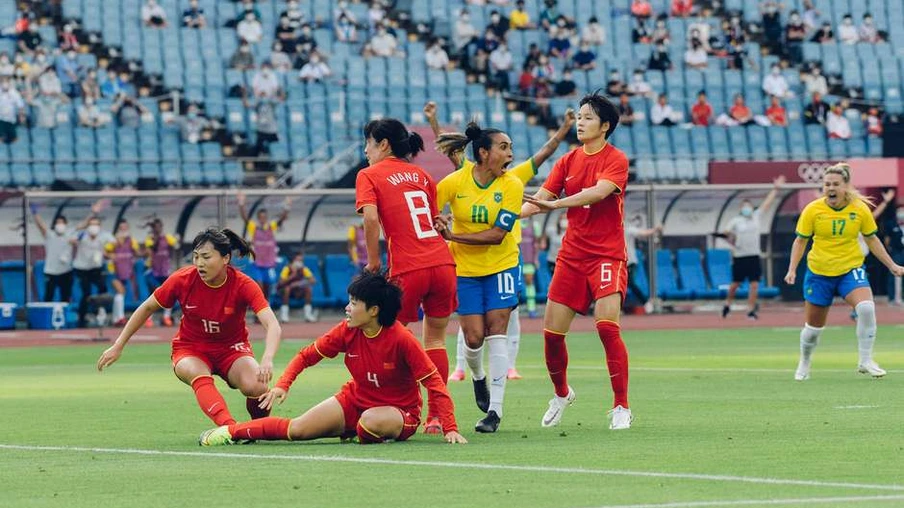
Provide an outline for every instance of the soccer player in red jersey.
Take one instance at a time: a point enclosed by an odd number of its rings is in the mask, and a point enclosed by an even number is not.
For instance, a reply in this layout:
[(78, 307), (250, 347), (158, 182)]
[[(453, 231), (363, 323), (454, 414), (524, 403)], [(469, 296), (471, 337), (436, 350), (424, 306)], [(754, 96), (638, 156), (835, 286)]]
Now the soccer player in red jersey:
[(624, 153), (607, 142), (619, 122), (618, 108), (603, 96), (593, 93), (582, 98), (577, 118), (577, 136), (583, 146), (571, 151), (558, 160), (541, 189), (532, 197), (526, 197), (521, 216), (527, 216), (560, 208), (567, 209), (568, 228), (564, 237), (549, 290), (544, 325), (545, 354), (548, 371), (556, 391), (540, 424), (546, 428), (560, 423), (564, 409), (575, 400), (575, 392), (567, 383), (566, 373), (568, 357), (565, 336), (576, 313), (585, 313), (593, 300), (596, 327), (604, 348), (614, 397), (610, 429), (629, 429), (632, 417), (628, 404), (628, 355), (620, 334), (619, 318), (626, 291), (627, 273), (624, 231), (624, 193), (628, 176), (628, 160)]
[[(241, 256), (253, 254), (247, 243), (229, 229), (210, 228), (196, 236), (193, 242), (193, 264), (177, 270), (134, 312), (113, 345), (100, 356), (96, 367), (101, 371), (119, 359), (126, 344), (152, 314), (162, 308), (171, 308), (178, 300), (184, 313), (179, 328), (172, 342), (172, 364), (176, 376), (193, 389), (201, 410), (217, 425), (235, 424), (222, 396), (214, 385), (213, 374), (217, 374), (232, 387), (237, 388), (247, 397), (246, 408), (253, 419), (268, 416), (270, 411), (260, 408), (257, 398), (266, 392), (272, 376), (273, 360), (280, 340), (281, 328), (260, 288), (252, 279), (230, 265), (233, 250)], [(248, 306), (254, 311), (266, 331), (266, 347), (260, 363), (255, 360), (248, 336), (245, 317)]]
[[(457, 307), (455, 264), (447, 244), (434, 228), (433, 218), (437, 215), (435, 182), (423, 169), (407, 161), (425, 148), (419, 134), (409, 132), (400, 121), (388, 118), (368, 122), (364, 129), (366, 157), (370, 165), (359, 172), (356, 181), (356, 210), (363, 215), (367, 252), (365, 271), (376, 272), (381, 268), (379, 241), (381, 226), (387, 241), (389, 277), (402, 288), (402, 305), (398, 318), (405, 325), (418, 320), (418, 307), (424, 311), (424, 348), (445, 382), (448, 377), (449, 363), (445, 347), (445, 335), (449, 317)], [(441, 433), (443, 424), (430, 412), (424, 431), (434, 434)]]
[(356, 436), (361, 444), (376, 443), (388, 440), (403, 441), (411, 437), (418, 428), (422, 402), (419, 383), (427, 387), (432, 414), (440, 415), (446, 443), (467, 443), (466, 439), (458, 433), (454, 413), (454, 406), (440, 374), (413, 334), (395, 319), (401, 309), (403, 297), (400, 288), (381, 275), (365, 271), (348, 286), (349, 299), (345, 320), (299, 352), (289, 364), (274, 388), (259, 397), (261, 409), (269, 410), (274, 402), (280, 404), (286, 399), (289, 388), (301, 372), (323, 360), (344, 353), (344, 363), (352, 377), (335, 395), (323, 401), (295, 419), (270, 417), (239, 424), (225, 425), (202, 433), (198, 442), (203, 446), (226, 445), (241, 440), (308, 440), (330, 437), (350, 438)]

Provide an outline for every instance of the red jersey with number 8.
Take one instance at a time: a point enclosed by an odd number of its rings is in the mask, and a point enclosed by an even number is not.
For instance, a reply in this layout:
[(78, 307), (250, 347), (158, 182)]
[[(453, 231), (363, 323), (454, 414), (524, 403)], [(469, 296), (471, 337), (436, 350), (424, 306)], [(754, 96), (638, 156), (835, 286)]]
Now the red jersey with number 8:
[(369, 205), (376, 206), (382, 228), (387, 241), (389, 275), (394, 276), (411, 271), (442, 265), (455, 265), (445, 239), (433, 228), (433, 217), (437, 215), (436, 198), (436, 185), (432, 178), (420, 167), (395, 157), (390, 157), (358, 172), (356, 183), (356, 211), (363, 214), (363, 208)]
[(223, 284), (217, 287), (208, 286), (201, 278), (195, 266), (187, 266), (178, 270), (168, 277), (164, 283), (154, 291), (153, 296), (162, 307), (171, 309), (177, 300), (181, 306), (183, 315), (175, 341), (202, 343), (220, 343), (230, 346), (239, 341), (248, 342), (248, 331), (245, 318), (247, 308), (251, 307), (255, 314), (270, 306), (258, 285), (249, 277), (231, 266), (226, 266), (227, 276)]
[(572, 150), (558, 160), (542, 187), (557, 197), (564, 192), (564, 196), (571, 196), (596, 185), (599, 180), (608, 180), (617, 187), (615, 192), (599, 202), (587, 206), (567, 208), (568, 224), (557, 259), (581, 261), (604, 257), (616, 260), (627, 260), (624, 230), (624, 194), (628, 177), (628, 159), (622, 151), (607, 143), (603, 149), (596, 153), (587, 155), (582, 147)]

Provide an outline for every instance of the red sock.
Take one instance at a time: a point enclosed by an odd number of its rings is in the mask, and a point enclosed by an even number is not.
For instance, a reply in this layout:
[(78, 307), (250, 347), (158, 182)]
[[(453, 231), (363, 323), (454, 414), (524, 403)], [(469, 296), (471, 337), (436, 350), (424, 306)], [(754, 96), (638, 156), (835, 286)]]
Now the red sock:
[(290, 440), (288, 433), (291, 419), (287, 418), (273, 417), (263, 417), (252, 421), (229, 425), (229, 431), (233, 439), (274, 440)]
[(363, 426), (359, 420), (356, 427), (356, 431), (358, 438), (360, 444), (369, 444), (382, 443), (383, 439), (370, 431)]
[(596, 324), (599, 336), (604, 348), (612, 388), (614, 395), (614, 406), (620, 406), (628, 409), (628, 382), (629, 378), (628, 359), (628, 353), (620, 334), (620, 329), (619, 325), (611, 321), (600, 320)]
[(260, 402), (255, 398), (246, 398), (246, 409), (252, 420), (254, 420), (270, 416), (270, 409), (264, 410), (259, 407)]
[(566, 397), (569, 391), (567, 380), (568, 351), (565, 341), (565, 335), (548, 330), (544, 330), (545, 354), (546, 363), (550, 378), (554, 385), (556, 395), (560, 397)]
[(215, 386), (212, 376), (200, 376), (192, 381), (191, 385), (201, 410), (218, 426), (235, 424), (235, 420), (231, 415), (224, 399)]
[(444, 384), (446, 383), (449, 376), (449, 361), (446, 350), (445, 348), (435, 348), (426, 350), (427, 355), (433, 362), (437, 369), (438, 373)]

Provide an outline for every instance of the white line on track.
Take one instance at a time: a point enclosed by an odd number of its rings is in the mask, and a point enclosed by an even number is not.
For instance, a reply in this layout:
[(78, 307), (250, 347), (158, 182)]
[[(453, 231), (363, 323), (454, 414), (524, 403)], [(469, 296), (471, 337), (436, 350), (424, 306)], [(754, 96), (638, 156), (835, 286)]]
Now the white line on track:
[(145, 449), (130, 449), (0, 444), (0, 449), (25, 451), (108, 454), (157, 456), (250, 459), (287, 461), (353, 463), (480, 470), (492, 470), (545, 473), (640, 477), (776, 485), (788, 485), (825, 488), (856, 489), (904, 492), (904, 485), (884, 484), (867, 484), (844, 482), (718, 475), (597, 469), (518, 465), (406, 460), (333, 456), (265, 454), (257, 453), (238, 453), (207, 451), (190, 452), (186, 451), (168, 451)]
[(887, 496), (868, 496), (846, 497), (812, 498), (773, 499), (757, 500), (694, 501), (657, 504), (608, 505), (597, 508), (694, 508), (732, 506), (794, 505), (836, 503), (897, 501), (904, 500), (904, 495), (889, 495)]
[[(681, 372), (692, 373), (696, 372), (729, 373), (784, 373), (789, 374), (794, 372), (793, 368), (782, 369), (774, 368), (738, 368), (728, 367), (724, 368), (670, 367), (637, 367), (631, 366), (630, 371), (663, 372)], [(572, 365), (568, 366), (568, 370), (606, 370), (606, 366), (602, 364), (598, 366), (586, 365)], [(817, 369), (818, 372), (831, 373), (857, 373), (855, 368), (848, 369)], [(518, 365), (518, 369), (546, 369), (546, 365), (532, 364), (526, 365)], [(904, 370), (897, 369), (891, 369), (886, 372), (893, 373), (904, 373)]]

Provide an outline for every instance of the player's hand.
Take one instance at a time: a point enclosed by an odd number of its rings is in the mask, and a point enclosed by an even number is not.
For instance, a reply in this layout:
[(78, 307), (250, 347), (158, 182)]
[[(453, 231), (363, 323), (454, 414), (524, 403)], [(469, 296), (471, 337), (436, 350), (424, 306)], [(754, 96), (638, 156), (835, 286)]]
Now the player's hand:
[(273, 372), (273, 359), (264, 357), (261, 360), (258, 371), (258, 376), (257, 374), (258, 381), (264, 384), (269, 384), (272, 378)]
[(575, 112), (572, 108), (568, 108), (564, 115), (562, 129), (568, 131), (572, 128), (576, 121), (576, 116)]
[(109, 202), (109, 200), (105, 199), (101, 199), (93, 203), (91, 207), (91, 211), (95, 216), (101, 212), (105, 209)]
[(788, 285), (794, 285), (796, 280), (796, 273), (790, 271), (785, 275), (784, 280)]
[(423, 111), (425, 115), (428, 120), (433, 120), (436, 116), (437, 105), (434, 101), (430, 101), (425, 104)]
[(784, 175), (780, 175), (774, 179), (773, 182), (774, 187), (777, 189), (779, 188), (786, 183), (786, 178)]
[(273, 406), (274, 402), (281, 405), (287, 396), (287, 392), (281, 388), (277, 387), (273, 387), (266, 393), (258, 397), (259, 405), (259, 409), (270, 410)]
[(535, 206), (539, 209), (538, 213), (547, 212), (554, 210), (558, 208), (556, 200), (548, 200), (538, 199), (532, 196), (524, 195), (523, 198), (523, 202), (531, 204)]
[(904, 267), (896, 264), (890, 270), (892, 274), (896, 277), (900, 277), (904, 276)]
[(113, 345), (102, 353), (97, 362), (97, 370), (100, 371), (116, 362), (120, 357), (122, 353), (122, 347), (117, 345)]
[(369, 262), (364, 266), (364, 271), (372, 273), (379, 273), (382, 267), (381, 261), (374, 262)]
[(456, 431), (449, 431), (451, 432), (445, 433), (444, 438), (447, 443), (454, 444), (466, 444), (469, 442), (461, 434)]
[(433, 218), (434, 222), (434, 228), (439, 232), (443, 232), (444, 230), (451, 229), (451, 225), (452, 219), (450, 215), (444, 215), (440, 214)]
[(887, 203), (891, 202), (894, 198), (896, 194), (896, 193), (895, 189), (890, 189), (882, 193), (883, 201)]

